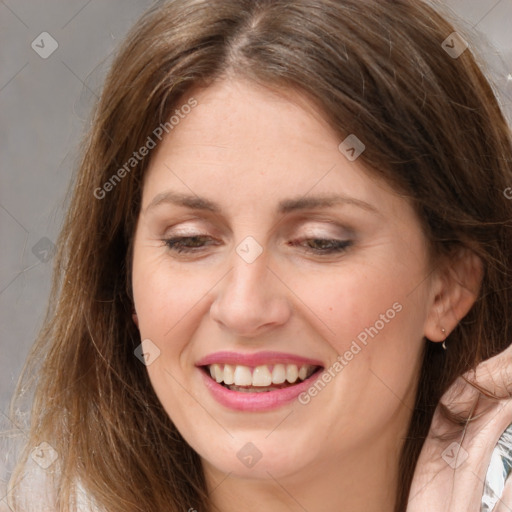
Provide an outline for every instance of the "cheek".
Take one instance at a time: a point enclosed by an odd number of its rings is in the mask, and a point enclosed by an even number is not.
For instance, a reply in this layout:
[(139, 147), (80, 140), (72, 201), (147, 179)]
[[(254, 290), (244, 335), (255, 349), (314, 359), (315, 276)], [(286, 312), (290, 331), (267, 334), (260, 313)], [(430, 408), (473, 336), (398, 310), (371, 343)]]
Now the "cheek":
[(411, 293), (417, 270), (411, 267), (395, 268), (379, 268), (365, 265), (358, 268), (351, 267), (350, 272), (341, 272), (310, 280), (301, 287), (297, 284), (297, 293), (304, 297), (311, 297), (307, 304), (316, 315), (309, 315), (317, 330), (333, 349), (330, 369), (333, 376), (333, 392), (337, 397), (334, 401), (363, 418), (390, 418), (402, 403), (413, 399), (415, 382), (418, 375), (423, 346), (424, 300), (424, 289), (420, 286)]
[[(156, 257), (142, 250), (134, 255), (133, 278), (133, 292), (139, 323), (140, 339), (149, 339), (158, 347), (159, 356), (146, 368), (154, 390), (169, 415), (174, 411), (173, 416), (182, 409), (183, 403), (188, 401), (188, 396), (182, 392), (181, 385), (188, 385), (184, 378), (183, 367), (192, 364), (188, 343), (197, 328), (204, 313), (205, 298), (212, 285), (201, 274), (175, 270), (164, 257)], [(192, 400), (185, 406), (194, 408), (194, 401)]]
[(397, 331), (396, 326), (404, 321), (402, 312), (411, 299), (407, 296), (410, 291), (408, 287), (409, 276), (398, 273), (393, 273), (388, 269), (359, 265), (348, 268), (296, 279), (292, 287), (297, 296), (303, 298), (304, 303), (311, 311), (310, 319), (322, 333), (327, 341), (336, 349), (339, 354), (349, 349), (352, 341), (358, 339), (362, 343), (377, 336), (393, 330)]
[(205, 279), (203, 274), (180, 270), (173, 267), (164, 255), (153, 256), (150, 251), (156, 252), (154, 248), (147, 250), (135, 251), (133, 267), (133, 294), (138, 317), (141, 336), (158, 340), (162, 342), (175, 337), (174, 333), (185, 324), (184, 320), (195, 314), (195, 310), (200, 309), (201, 303), (210, 288), (209, 283), (212, 277)]
[[(190, 386), (190, 370), (194, 364), (193, 343), (190, 342), (197, 336), (197, 330), (201, 328), (208, 313), (211, 300), (209, 294), (225, 273), (212, 270), (200, 270), (171, 262), (165, 254), (155, 255), (155, 248), (143, 249), (134, 252), (133, 277), (133, 292), (139, 323), (140, 339), (149, 339), (158, 347), (159, 356), (147, 369), (153, 387), (168, 412), (180, 410), (179, 404), (188, 398), (183, 395), (181, 386)], [(187, 405), (193, 408), (194, 400)]]

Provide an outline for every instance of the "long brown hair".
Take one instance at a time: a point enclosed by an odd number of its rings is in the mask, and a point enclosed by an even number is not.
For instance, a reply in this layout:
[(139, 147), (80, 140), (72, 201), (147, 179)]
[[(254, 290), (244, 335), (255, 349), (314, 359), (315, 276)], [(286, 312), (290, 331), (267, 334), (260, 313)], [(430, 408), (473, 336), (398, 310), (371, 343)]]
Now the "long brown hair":
[(154, 393), (145, 369), (133, 354), (141, 338), (131, 319), (131, 245), (141, 200), (142, 180), (152, 152), (133, 165), (105, 194), (99, 192), (161, 125), (166, 123), (192, 86), (206, 86), (219, 77), (239, 76), (267, 86), (297, 89), (309, 97), (342, 140), (349, 134), (356, 134), (367, 146), (361, 158), (368, 168), (404, 194), (416, 208), (435, 256), (448, 255), (464, 246), (477, 254), (485, 265), (479, 298), (450, 336), (446, 353), (427, 341), (414, 412), (401, 455), (396, 512), (404, 512), (415, 465), (439, 398), (456, 377), (504, 349), (512, 341), (512, 203), (503, 192), (512, 185), (512, 148), (510, 132), (491, 88), (468, 49), (455, 59), (441, 44), (455, 29), (427, 4), (413, 0), (176, 0), (158, 3), (134, 27), (116, 57), (97, 105), (67, 216), (58, 243), (53, 288), (46, 320), (25, 373), (36, 376), (29, 445), (19, 465), (19, 479), (31, 448), (46, 440), (59, 455), (55, 487), (58, 511), (70, 510), (77, 481), (100, 508), (110, 512), (208, 510), (210, 506), (199, 457), (176, 430)]

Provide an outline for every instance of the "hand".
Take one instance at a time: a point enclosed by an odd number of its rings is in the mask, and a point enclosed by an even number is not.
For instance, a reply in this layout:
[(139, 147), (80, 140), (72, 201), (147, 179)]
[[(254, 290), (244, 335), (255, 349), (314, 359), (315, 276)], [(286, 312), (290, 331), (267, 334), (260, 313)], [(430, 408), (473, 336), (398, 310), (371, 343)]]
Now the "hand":
[[(512, 422), (512, 344), (502, 353), (480, 364), (476, 370), (459, 377), (443, 396), (441, 402), (454, 414), (475, 418), (469, 424), (465, 432), (442, 415), (438, 407), (434, 415), (430, 430), (421, 452), (415, 472), (409, 497), (407, 512), (480, 512), (485, 479), (492, 453), (500, 436)], [(492, 512), (512, 512), (512, 478), (508, 478), (503, 494)], [(494, 394), (498, 399), (490, 398), (472, 386), (469, 382), (473, 383), (490, 394)]]

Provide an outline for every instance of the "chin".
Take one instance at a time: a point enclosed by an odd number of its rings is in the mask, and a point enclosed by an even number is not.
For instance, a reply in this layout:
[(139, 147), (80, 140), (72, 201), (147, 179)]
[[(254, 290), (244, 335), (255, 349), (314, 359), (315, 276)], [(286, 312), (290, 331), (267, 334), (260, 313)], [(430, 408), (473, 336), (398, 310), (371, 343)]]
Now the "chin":
[(305, 458), (304, 446), (307, 445), (292, 433), (281, 433), (281, 436), (272, 433), (269, 438), (265, 439), (268, 434), (258, 433), (251, 437), (246, 431), (243, 436), (238, 436), (233, 432), (234, 437), (227, 441), (223, 439), (209, 446), (197, 447), (197, 451), (203, 461), (203, 466), (225, 474), (229, 473), (232, 477), (268, 480), (269, 478), (284, 479), (310, 466), (314, 461), (312, 450), (308, 449), (307, 458)]

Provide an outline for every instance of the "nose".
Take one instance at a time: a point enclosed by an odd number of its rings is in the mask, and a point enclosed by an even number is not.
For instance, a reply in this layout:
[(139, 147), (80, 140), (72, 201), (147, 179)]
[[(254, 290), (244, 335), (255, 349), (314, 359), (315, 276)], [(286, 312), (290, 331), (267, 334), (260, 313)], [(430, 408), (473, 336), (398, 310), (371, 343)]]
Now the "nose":
[(211, 318), (225, 330), (238, 337), (251, 338), (259, 336), (286, 323), (291, 316), (291, 305), (287, 294), (288, 290), (281, 280), (267, 266), (267, 256), (265, 252), (252, 263), (245, 262), (238, 254), (234, 253), (232, 269), (219, 284), (217, 294), (210, 308)]

